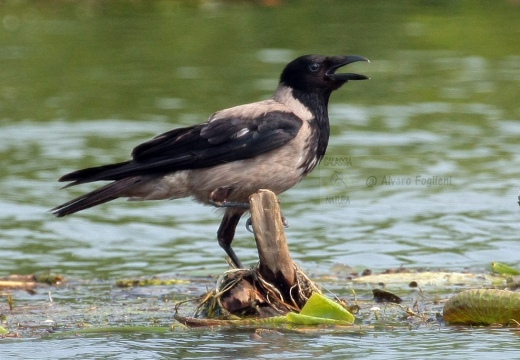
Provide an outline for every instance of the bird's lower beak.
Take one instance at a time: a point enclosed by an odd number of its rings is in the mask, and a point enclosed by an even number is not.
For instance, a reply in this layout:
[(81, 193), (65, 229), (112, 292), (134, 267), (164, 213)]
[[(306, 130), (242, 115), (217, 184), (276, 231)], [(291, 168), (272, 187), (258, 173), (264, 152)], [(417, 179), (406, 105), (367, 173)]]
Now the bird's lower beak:
[(365, 80), (370, 78), (362, 74), (349, 73), (335, 73), (338, 69), (351, 63), (360, 61), (364, 61), (371, 62), (366, 58), (361, 56), (353, 55), (348, 56), (339, 56), (331, 57), (330, 59), (333, 65), (330, 68), (327, 73), (327, 76), (336, 81), (361, 80)]

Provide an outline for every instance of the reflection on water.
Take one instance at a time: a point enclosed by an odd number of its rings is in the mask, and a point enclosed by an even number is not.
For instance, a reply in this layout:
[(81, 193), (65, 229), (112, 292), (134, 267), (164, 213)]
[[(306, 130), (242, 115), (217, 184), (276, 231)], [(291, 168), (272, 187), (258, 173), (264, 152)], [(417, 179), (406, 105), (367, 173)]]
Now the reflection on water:
[[(173, 127), (201, 122), (218, 109), (270, 97), (283, 64), (300, 54), (314, 52), (329, 54), (354, 53), (371, 58), (371, 64), (352, 64), (352, 71), (370, 75), (372, 81), (349, 84), (332, 96), (330, 110), (332, 133), (328, 158), (309, 178), (282, 196), (282, 208), (290, 223), (288, 234), (292, 255), (304, 269), (325, 275), (335, 263), (381, 270), (398, 266), (485, 270), (492, 260), (519, 264), (518, 215), (520, 111), (517, 96), (520, 78), (520, 58), (517, 47), (519, 7), (513, 2), (449, 2), (433, 5), (333, 1), (325, 7), (306, 1), (267, 8), (250, 3), (212, 3), (199, 7), (173, 2), (119, 4), (14, 2), (0, 9), (0, 161), (0, 226), (3, 274), (52, 270), (74, 279), (115, 278), (162, 273), (217, 274), (225, 270), (224, 256), (215, 239), (220, 213), (187, 200), (139, 203), (118, 201), (63, 219), (54, 219), (47, 210), (93, 187), (89, 185), (60, 191), (56, 178), (73, 169), (127, 159), (134, 145)], [(187, 337), (139, 342), (140, 350), (193, 357), (278, 356), (294, 357), (346, 355), (374, 359), (385, 358), (391, 348), (402, 358), (402, 340), (422, 333), (384, 334), (385, 352), (368, 337), (323, 336), (310, 339), (305, 349), (289, 335), (284, 349), (277, 340), (262, 340), (260, 347), (243, 334), (193, 334)], [(247, 265), (256, 262), (254, 242), (241, 223), (234, 248)], [(107, 356), (111, 351), (104, 341), (82, 339), (55, 356), (89, 353), (90, 343)], [(475, 349), (487, 332), (475, 333), (459, 340), (460, 349)], [(437, 355), (451, 351), (441, 348), (447, 336), (427, 331)], [(406, 340), (407, 349), (427, 359), (429, 352), (423, 347), (413, 349), (413, 339)], [(121, 341), (119, 351), (133, 350), (132, 339)]]

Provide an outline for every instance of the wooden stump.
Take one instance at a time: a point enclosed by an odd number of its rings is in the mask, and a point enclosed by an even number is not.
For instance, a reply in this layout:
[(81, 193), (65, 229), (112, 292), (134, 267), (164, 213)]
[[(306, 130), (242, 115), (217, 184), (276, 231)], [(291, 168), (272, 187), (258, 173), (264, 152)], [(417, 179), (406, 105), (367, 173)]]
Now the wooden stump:
[(253, 269), (233, 269), (225, 273), (219, 281), (215, 290), (209, 294), (201, 306), (205, 304), (204, 313), (209, 317), (227, 312), (236, 315), (272, 316), (286, 313), (290, 311), (299, 311), (313, 292), (319, 290), (298, 267), (292, 260), (287, 243), (278, 199), (274, 193), (268, 190), (261, 190), (250, 196), (250, 207), (252, 223), (260, 261), (257, 267)]
[(291, 289), (293, 289), (297, 282), (295, 269), (295, 265), (290, 255), (288, 245), (286, 239), (279, 202), (275, 194), (268, 190), (261, 190), (250, 197), (250, 208), (253, 227), (256, 242), (260, 261), (258, 267), (258, 271), (264, 280), (272, 284), (279, 290), (285, 299), (291, 299)]

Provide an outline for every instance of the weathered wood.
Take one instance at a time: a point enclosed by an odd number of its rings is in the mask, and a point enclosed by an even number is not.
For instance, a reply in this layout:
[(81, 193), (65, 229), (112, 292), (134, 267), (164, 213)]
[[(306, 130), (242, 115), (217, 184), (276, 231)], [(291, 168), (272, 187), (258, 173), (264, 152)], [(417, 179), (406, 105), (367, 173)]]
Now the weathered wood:
[(276, 195), (268, 190), (261, 190), (249, 197), (252, 223), (260, 261), (258, 266), (252, 269), (230, 269), (220, 277), (214, 290), (208, 293), (196, 311), (196, 316), (201, 314), (210, 318), (228, 313), (240, 316), (253, 316), (266, 317), (284, 314), (293, 311), (299, 311), (305, 304), (314, 291), (320, 291), (292, 260), (286, 240), (280, 207)]
[(36, 282), (24, 281), (10, 281), (0, 280), (0, 289), (32, 289), (40, 285)]
[(290, 255), (285, 235), (279, 203), (275, 194), (269, 190), (261, 190), (250, 196), (250, 208), (252, 224), (257, 245), (260, 262), (258, 270), (263, 279), (276, 286), (284, 296), (285, 301), (289, 301), (291, 296), (290, 292), (296, 283), (296, 274), (293, 261)]

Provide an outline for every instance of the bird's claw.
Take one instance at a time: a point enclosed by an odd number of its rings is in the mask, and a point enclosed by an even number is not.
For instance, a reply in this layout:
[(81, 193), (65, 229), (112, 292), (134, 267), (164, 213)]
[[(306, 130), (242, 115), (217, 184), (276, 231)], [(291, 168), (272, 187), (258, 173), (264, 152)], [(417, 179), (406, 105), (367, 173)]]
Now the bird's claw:
[(247, 231), (251, 232), (249, 233), (254, 233), (253, 229), (252, 228), (252, 220), (250, 216), (246, 221), (246, 224), (245, 224)]
[[(248, 232), (254, 233), (252, 226), (252, 220), (250, 216), (246, 221), (246, 223), (245, 225)], [(288, 228), (289, 226), (288, 220), (282, 215), (281, 219), (283, 224), (284, 228)]]

